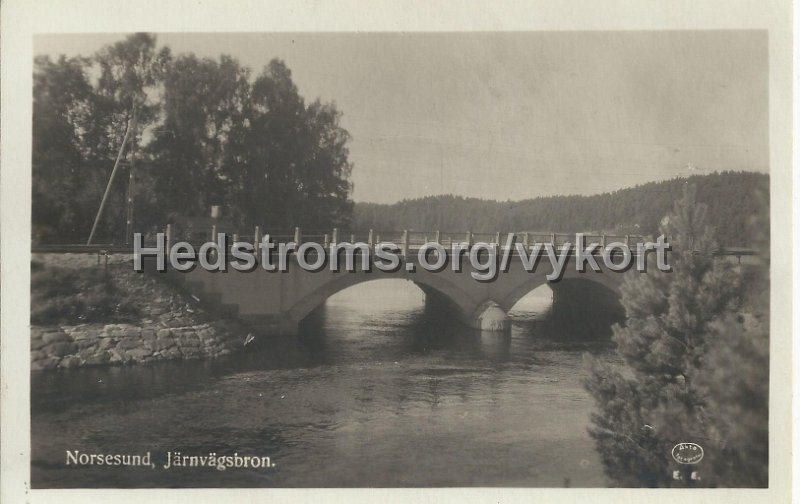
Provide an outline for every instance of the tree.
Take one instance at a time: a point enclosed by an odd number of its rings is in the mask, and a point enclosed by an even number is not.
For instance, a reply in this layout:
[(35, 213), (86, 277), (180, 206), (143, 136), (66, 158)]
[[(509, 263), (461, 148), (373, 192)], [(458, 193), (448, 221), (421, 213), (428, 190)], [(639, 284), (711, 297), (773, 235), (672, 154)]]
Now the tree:
[(86, 191), (87, 181), (93, 174), (86, 168), (85, 159), (94, 155), (91, 137), (92, 117), (95, 107), (93, 91), (85, 71), (90, 61), (85, 58), (67, 58), (63, 56), (54, 62), (48, 57), (36, 57), (34, 79), (32, 167), (32, 216), (35, 241), (58, 242), (73, 242), (85, 237), (91, 217), (89, 207), (93, 194)]
[[(675, 203), (672, 213), (665, 219), (662, 231), (671, 238), (673, 272), (650, 271), (646, 274), (629, 274), (622, 287), (622, 302), (628, 318), (624, 326), (615, 325), (613, 339), (621, 363), (613, 365), (588, 356), (589, 377), (584, 384), (597, 403), (598, 412), (592, 415), (590, 433), (595, 441), (607, 474), (614, 483), (624, 486), (673, 486), (687, 483), (674, 480), (672, 471), (679, 468), (670, 455), (673, 446), (680, 442), (696, 442), (706, 449), (700, 484), (711, 486), (735, 486), (744, 480), (719, 470), (732, 448), (726, 441), (731, 432), (724, 424), (725, 408), (759, 409), (758, 401), (764, 402), (763, 382), (754, 385), (754, 397), (736, 395), (736, 382), (719, 383), (718, 376), (734, 374), (743, 368), (728, 368), (738, 361), (760, 360), (759, 356), (744, 351), (762, 345), (762, 329), (745, 320), (741, 269), (727, 261), (713, 258), (717, 247), (712, 231), (705, 223), (707, 207), (696, 202), (695, 188), (687, 185), (682, 199)], [(766, 429), (766, 420), (757, 413), (753, 419), (753, 428)], [(761, 373), (756, 373), (753, 378), (763, 380)]]
[[(158, 50), (156, 46), (156, 36), (146, 33), (136, 33), (125, 38), (124, 40), (105, 47), (96, 54), (94, 58), (99, 67), (100, 74), (97, 86), (97, 93), (104, 106), (127, 121), (132, 113), (133, 108), (137, 108), (139, 113), (138, 119), (141, 127), (153, 121), (158, 110), (158, 104), (151, 101), (148, 96), (160, 83), (166, 68), (171, 60), (170, 48), (165, 47)], [(109, 131), (110, 136), (124, 129), (124, 122)], [(114, 121), (119, 121), (120, 117), (114, 117)]]
[[(121, 234), (113, 231), (120, 226), (108, 223), (118, 223), (127, 206), (125, 193), (130, 191), (129, 198), (135, 198), (135, 192), (132, 187), (134, 158), (137, 147), (141, 142), (141, 135), (146, 127), (156, 121), (160, 105), (149, 98), (161, 81), (165, 68), (171, 59), (169, 48), (157, 50), (155, 36), (145, 33), (136, 33), (119, 42), (105, 47), (95, 55), (94, 60), (99, 67), (100, 74), (95, 92), (97, 105), (93, 115), (95, 128), (100, 130), (98, 137), (98, 152), (106, 154), (108, 167), (106, 171), (108, 180), (107, 187), (114, 190), (114, 204), (109, 205), (113, 210), (106, 222), (106, 235), (112, 240)], [(115, 158), (121, 152), (129, 157), (130, 184), (114, 183), (116, 163)], [(92, 229), (92, 234), (103, 216), (105, 196), (99, 202), (100, 208)], [(126, 240), (132, 237), (124, 236)]]
[[(168, 47), (157, 48), (155, 36), (139, 32), (103, 48), (91, 58), (58, 59), (37, 58), (34, 91), (34, 239), (49, 242), (83, 242), (90, 230), (110, 179), (110, 191), (97, 231), (97, 240), (119, 241), (126, 208), (127, 179), (136, 160), (136, 209), (134, 229), (143, 230), (161, 226), (176, 215), (195, 216), (207, 214), (210, 205), (222, 204), (240, 227), (259, 225), (272, 232), (294, 226), (321, 229), (349, 226), (352, 213), (348, 132), (340, 126), (341, 114), (333, 103), (313, 102), (307, 106), (294, 83), (289, 69), (281, 60), (272, 60), (252, 83), (249, 70), (227, 55), (215, 60), (188, 54), (173, 58)], [(131, 132), (117, 173), (111, 177), (116, 158), (129, 127)]]
[(232, 204), (234, 216), (241, 225), (261, 225), (268, 229), (285, 229), (292, 226), (310, 227), (324, 229), (348, 224), (353, 205), (348, 196), (352, 187), (349, 181), (352, 168), (347, 147), (349, 133), (339, 125), (341, 114), (333, 104), (322, 104), (318, 100), (307, 107), (291, 77), (291, 72), (282, 60), (273, 59), (253, 83), (245, 121), (241, 124), (229, 151), (225, 175), (230, 182), (227, 200)]
[(153, 200), (150, 206), (153, 213), (159, 215), (163, 225), (172, 214), (205, 215), (211, 205), (225, 203), (229, 182), (226, 177), (227, 165), (233, 159), (229, 152), (231, 144), (240, 144), (243, 139), (234, 137), (243, 134), (246, 104), (249, 99), (248, 70), (240, 66), (235, 59), (223, 55), (219, 60), (202, 59), (191, 54), (179, 56), (165, 68), (163, 84), (163, 122), (154, 130), (154, 137), (147, 150), (151, 159), (150, 170), (154, 183)]
[(711, 459), (713, 474), (728, 486), (766, 486), (768, 481), (769, 453), (768, 419), (769, 409), (769, 215), (768, 186), (764, 183), (755, 191), (762, 210), (754, 213), (748, 222), (747, 231), (759, 253), (755, 258), (755, 264), (743, 274), (745, 283), (744, 312), (741, 316), (731, 314), (713, 325), (705, 361), (706, 371), (699, 382), (707, 399), (709, 434), (716, 443), (717, 456)]

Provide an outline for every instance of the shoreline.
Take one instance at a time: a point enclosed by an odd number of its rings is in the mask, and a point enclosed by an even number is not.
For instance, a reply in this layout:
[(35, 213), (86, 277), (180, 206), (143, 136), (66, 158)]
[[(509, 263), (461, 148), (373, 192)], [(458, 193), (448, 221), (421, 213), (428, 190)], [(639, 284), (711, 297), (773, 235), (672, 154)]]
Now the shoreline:
[[(47, 292), (40, 289), (34, 297), (36, 283), (32, 283), (32, 303), (37, 302), (40, 309), (46, 304), (52, 305), (51, 311), (30, 326), (30, 362), (32, 371), (113, 365), (142, 364), (171, 360), (182, 360), (219, 357), (241, 351), (248, 330), (239, 320), (208, 312), (179, 288), (159, 278), (132, 272), (129, 255), (114, 255), (106, 266), (92, 254), (54, 254), (34, 254), (33, 259), (44, 282), (50, 283), (52, 278), (67, 275), (77, 275), (77, 280), (69, 279), (70, 285), (80, 280), (81, 287), (67, 294), (62, 291)], [(112, 305), (104, 316), (83, 321), (88, 309), (96, 307), (93, 303), (110, 301)], [(92, 291), (101, 284), (108, 284), (106, 290)]]
[(124, 323), (99, 323), (70, 326), (31, 326), (31, 371), (110, 365), (145, 364), (169, 360), (183, 360), (218, 357), (231, 354), (242, 349), (243, 341), (239, 333), (241, 329), (236, 322), (229, 320), (219, 320), (189, 325), (181, 324), (153, 324), (139, 325)]

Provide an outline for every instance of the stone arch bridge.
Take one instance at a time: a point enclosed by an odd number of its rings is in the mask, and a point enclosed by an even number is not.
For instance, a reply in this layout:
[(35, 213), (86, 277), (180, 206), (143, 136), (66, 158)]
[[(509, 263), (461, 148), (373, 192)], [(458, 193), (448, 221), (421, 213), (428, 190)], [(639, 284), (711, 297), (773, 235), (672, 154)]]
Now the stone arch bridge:
[[(226, 271), (208, 271), (198, 266), (185, 273), (168, 269), (162, 274), (211, 307), (221, 308), (252, 326), (263, 335), (296, 334), (301, 321), (334, 294), (359, 283), (382, 279), (403, 279), (413, 282), (425, 293), (426, 303), (451, 314), (454, 319), (467, 326), (483, 330), (504, 331), (510, 327), (507, 312), (524, 296), (541, 285), (548, 284), (553, 292), (553, 311), (567, 315), (580, 314), (585, 306), (611, 314), (622, 315), (619, 296), (624, 275), (646, 274), (633, 271), (622, 273), (608, 270), (599, 259), (600, 271), (577, 271), (573, 254), (567, 260), (562, 278), (557, 282), (548, 282), (546, 276), (553, 271), (546, 254), (542, 254), (534, 271), (526, 270), (520, 257), (511, 253), (506, 271), (499, 270), (493, 281), (478, 281), (470, 274), (475, 270), (466, 257), (462, 257), (460, 271), (453, 271), (450, 264), (435, 273), (416, 266), (413, 272), (402, 267), (391, 273), (374, 268), (363, 271), (357, 258), (355, 271), (331, 271), (328, 267), (314, 272), (301, 268), (292, 254), (286, 271), (267, 271), (259, 267), (250, 272), (241, 272), (229, 267)], [(406, 230), (395, 240), (385, 240), (401, 244), (403, 262), (417, 262), (417, 252), (422, 243), (433, 241), (448, 248), (451, 242), (464, 240), (464, 235), (444, 237), (439, 232), (419, 233), (415, 241)], [(571, 235), (544, 234), (538, 237), (522, 233), (521, 240), (529, 250), (532, 243), (546, 241), (555, 247), (557, 253)], [(644, 241), (642, 237), (611, 237), (586, 235), (587, 243), (626, 242)], [(484, 243), (491, 243), (502, 254), (502, 236), (497, 233), (486, 236)], [(313, 238), (327, 248), (331, 243), (339, 243), (334, 230), (333, 239), (326, 235)], [(234, 236), (234, 241), (260, 243), (260, 237), (257, 228), (255, 235), (250, 237)], [(363, 241), (371, 247), (382, 241), (371, 232)], [(303, 239), (297, 230), (294, 236), (274, 237), (300, 243)], [(476, 243), (481, 237), (468, 232), (466, 238), (469, 244)], [(146, 268), (155, 269), (155, 259), (145, 260)], [(649, 266), (655, 268), (655, 254), (648, 257)], [(352, 235), (350, 243), (358, 241)]]

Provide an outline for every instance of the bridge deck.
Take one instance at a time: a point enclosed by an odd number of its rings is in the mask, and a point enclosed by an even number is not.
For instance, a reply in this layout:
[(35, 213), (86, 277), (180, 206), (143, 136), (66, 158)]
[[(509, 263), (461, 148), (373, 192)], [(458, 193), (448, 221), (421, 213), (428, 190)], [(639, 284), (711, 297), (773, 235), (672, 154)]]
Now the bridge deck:
[[(109, 254), (134, 254), (134, 249), (133, 245), (103, 244), (86, 245), (82, 244), (34, 244), (31, 249), (32, 253), (93, 253), (102, 255)], [(759, 251), (755, 249), (742, 247), (721, 247), (713, 253), (718, 256), (731, 256), (736, 257), (757, 255)], [(400, 257), (411, 256), (416, 257), (422, 245), (414, 244), (407, 247), (407, 254), (402, 254), (402, 248), (399, 254)], [(509, 257), (516, 257), (520, 255), (515, 247), (508, 252)], [(571, 257), (577, 253), (573, 246), (568, 253)], [(560, 244), (555, 249), (560, 253), (563, 249), (565, 244)], [(502, 252), (509, 249), (501, 244), (497, 249)], [(529, 245), (525, 248), (529, 253), (533, 251), (534, 245)], [(450, 254), (449, 244), (443, 243), (446, 252)], [(546, 255), (546, 249), (540, 248), (539, 255)], [(636, 247), (632, 245), (631, 252), (634, 256), (637, 252)], [(328, 250), (331, 243), (326, 244), (318, 242)], [(193, 242), (193, 246), (199, 247), (202, 242)], [(146, 247), (155, 247), (156, 243), (148, 243)], [(600, 254), (601, 250), (599, 248), (594, 251), (595, 255)], [(272, 250), (273, 255), (277, 254), (277, 250)], [(242, 242), (246, 240), (238, 240)]]

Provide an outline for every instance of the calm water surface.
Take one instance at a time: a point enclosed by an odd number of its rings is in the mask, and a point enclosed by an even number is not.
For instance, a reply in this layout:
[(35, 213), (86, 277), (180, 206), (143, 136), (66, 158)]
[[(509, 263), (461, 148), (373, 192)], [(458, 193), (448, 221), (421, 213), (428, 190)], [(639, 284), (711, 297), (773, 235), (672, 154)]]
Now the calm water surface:
[[(335, 295), (306, 322), (300, 337), (271, 339), (242, 355), (209, 361), (36, 373), (32, 380), (32, 480), (34, 488), (59, 487), (338, 487), (365, 486), (605, 486), (602, 469), (587, 430), (592, 401), (580, 384), (585, 374), (581, 358), (586, 352), (611, 358), (607, 342), (576, 340), (570, 332), (539, 322), (549, 305), (548, 295), (534, 292), (516, 306), (511, 336), (484, 335), (452, 325), (443, 315), (424, 310), (423, 295), (413, 284), (400, 280), (368, 282)], [(270, 456), (276, 467), (268, 470), (195, 468), (161, 469), (168, 451), (197, 455), (238, 453)], [(157, 468), (65, 467), (66, 449), (94, 453), (151, 453)]]

